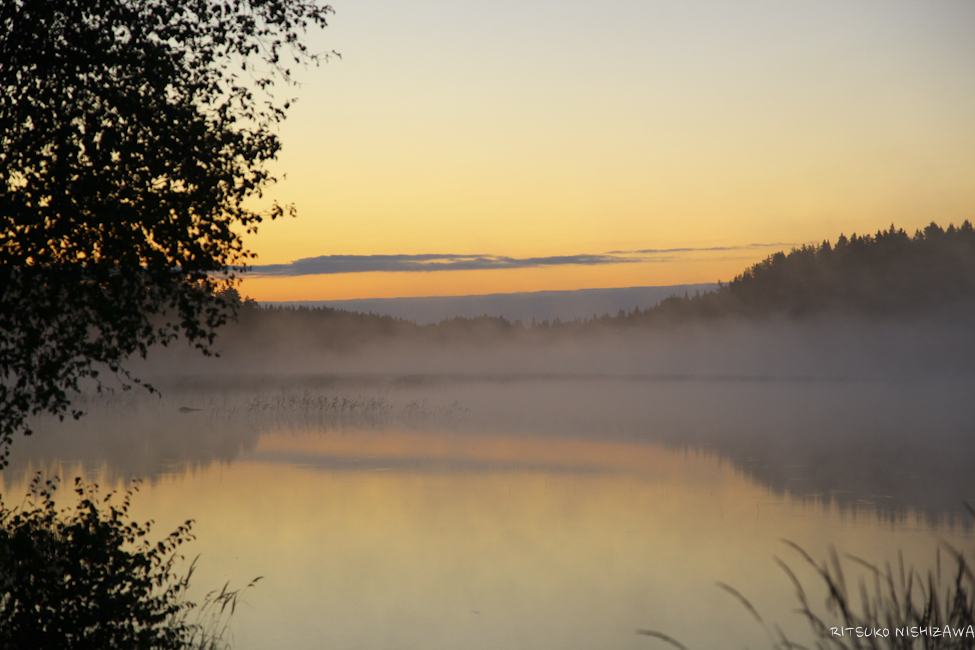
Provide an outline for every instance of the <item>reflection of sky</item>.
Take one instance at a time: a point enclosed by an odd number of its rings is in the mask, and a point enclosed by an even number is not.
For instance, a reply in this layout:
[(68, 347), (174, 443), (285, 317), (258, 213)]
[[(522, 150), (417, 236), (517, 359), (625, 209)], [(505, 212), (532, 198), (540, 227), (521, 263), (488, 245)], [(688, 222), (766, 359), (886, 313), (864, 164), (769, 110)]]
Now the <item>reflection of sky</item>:
[(246, 458), (269, 462), (290, 462), (310, 466), (324, 466), (329, 468), (354, 467), (377, 470), (392, 469), (418, 469), (422, 471), (515, 471), (529, 469), (540, 469), (551, 472), (584, 473), (611, 473), (673, 470), (672, 459), (662, 456), (656, 448), (644, 444), (574, 439), (554, 441), (527, 435), (465, 435), (457, 432), (436, 434), (413, 431), (384, 432), (381, 436), (362, 435), (358, 433), (301, 436), (271, 435), (260, 438), (254, 450)]
[[(344, 363), (360, 362), (359, 373), (292, 375), (234, 373), (207, 377), (162, 379), (163, 398), (134, 391), (78, 403), (88, 414), (79, 421), (38, 420), (33, 436), (15, 439), (9, 466), (0, 475), (5, 489), (37, 470), (78, 462), (113, 485), (136, 476), (155, 481), (164, 475), (246, 460), (350, 471), (369, 469), (483, 474), (493, 472), (614, 473), (643, 470), (652, 444), (709, 451), (776, 493), (857, 510), (876, 511), (895, 521), (916, 510), (933, 525), (945, 519), (967, 521), (962, 502), (975, 499), (972, 387), (966, 346), (956, 336), (932, 337), (936, 345), (908, 346), (895, 332), (865, 331), (849, 340), (833, 336), (804, 351), (794, 345), (801, 332), (762, 329), (716, 338), (661, 336), (649, 341), (602, 340), (586, 347), (573, 340), (549, 348), (491, 347), (446, 356), (442, 348), (376, 349), (364, 358), (302, 359), (314, 367), (339, 371)], [(299, 360), (271, 350), (277, 362), (300, 374)], [(213, 369), (240, 370), (239, 360), (225, 354)], [(281, 431), (314, 432), (318, 437), (281, 438), (264, 436)], [(382, 430), (389, 436), (362, 436), (359, 432)], [(181, 414), (181, 406), (200, 410)]]
[[(327, 255), (411, 255), (442, 251), (526, 258), (599, 253), (603, 251), (741, 246), (755, 241), (804, 242), (874, 231), (893, 222), (911, 231), (927, 222), (971, 220), (975, 179), (975, 40), (975, 6), (965, 0), (870, 2), (866, 0), (732, 3), (710, 0), (589, 3), (539, 1), (462, 3), (440, 0), (336, 2), (330, 28), (313, 37), (313, 50), (339, 50), (343, 55), (316, 69), (295, 71), (304, 84), (281, 132), (284, 149), (275, 171), (287, 177), (266, 197), (296, 203), (301, 217), (265, 225), (251, 243), (265, 265)], [(758, 251), (740, 257), (683, 253), (667, 263), (452, 271), (434, 274), (379, 273), (247, 280), (244, 291), (261, 300), (336, 299), (659, 285), (726, 280), (767, 253)]]
[[(34, 468), (61, 473), (67, 486), (80, 467), (106, 488), (136, 474), (147, 479), (133, 505), (134, 517), (154, 520), (159, 535), (192, 517), (198, 540), (184, 552), (201, 555), (195, 580), (200, 591), (265, 576), (236, 614), (236, 647), (349, 648), (648, 648), (657, 643), (633, 631), (657, 628), (697, 648), (764, 646), (761, 630), (735, 600), (714, 586), (717, 580), (739, 588), (763, 614), (803, 640), (804, 623), (793, 614), (792, 587), (772, 559), (778, 554), (800, 570), (800, 559), (779, 542), (790, 538), (821, 559), (832, 545), (872, 561), (894, 560), (899, 549), (926, 571), (939, 537), (969, 549), (972, 528), (944, 523), (972, 491), (970, 381), (929, 378), (834, 379), (831, 374), (774, 379), (729, 357), (740, 375), (719, 375), (714, 352), (741, 349), (752, 335), (684, 349), (709, 360), (710, 376), (606, 376), (578, 350), (554, 349), (547, 365), (517, 349), (507, 350), (537, 372), (585, 368), (596, 375), (476, 375), (480, 362), (453, 358), (467, 374), (415, 374), (405, 383), (394, 376), (320, 377), (245, 375), (168, 379), (161, 398), (134, 392), (79, 403), (90, 413), (79, 422), (39, 422), (34, 436), (15, 440), (10, 465), (3, 473), (5, 501), (16, 504)], [(776, 363), (783, 360), (769, 331), (755, 339)], [(622, 373), (611, 347), (586, 351)], [(815, 605), (823, 601), (809, 572), (799, 570)], [(639, 365), (640, 345), (615, 350)], [(884, 351), (893, 347), (876, 331), (870, 332)], [(857, 339), (834, 354), (864, 349)], [(500, 350), (489, 347), (484, 353), (497, 364)], [(672, 339), (654, 341), (673, 353)]]
[[(786, 557), (810, 587), (813, 578), (778, 540), (793, 539), (817, 558), (824, 558), (829, 544), (874, 561), (893, 557), (902, 548), (908, 561), (929, 564), (939, 535), (965, 545), (950, 529), (929, 530), (910, 518), (894, 526), (863, 513), (855, 517), (777, 497), (710, 455), (623, 443), (457, 439), (456, 435), (386, 432), (331, 435), (284, 433), (263, 435), (249, 459), (166, 476), (141, 491), (134, 501), (134, 517), (155, 519), (158, 534), (194, 517), (197, 541), (184, 552), (200, 555), (195, 583), (202, 590), (225, 583), (240, 587), (257, 575), (265, 576), (235, 615), (235, 646), (245, 650), (270, 647), (577, 648), (609, 647), (647, 648), (655, 642), (633, 634), (636, 628), (665, 630), (691, 647), (762, 646), (762, 632), (738, 603), (713, 585), (719, 579), (743, 592), (768, 619), (799, 635), (805, 626), (793, 613), (792, 588), (772, 557)], [(499, 471), (442, 471), (421, 465), (337, 471), (263, 460), (272, 451), (307, 458), (465, 458), (503, 465), (511, 458), (541, 459), (554, 466), (597, 466), (603, 471), (569, 472), (507, 467)], [(822, 600), (812, 587), (813, 603)]]

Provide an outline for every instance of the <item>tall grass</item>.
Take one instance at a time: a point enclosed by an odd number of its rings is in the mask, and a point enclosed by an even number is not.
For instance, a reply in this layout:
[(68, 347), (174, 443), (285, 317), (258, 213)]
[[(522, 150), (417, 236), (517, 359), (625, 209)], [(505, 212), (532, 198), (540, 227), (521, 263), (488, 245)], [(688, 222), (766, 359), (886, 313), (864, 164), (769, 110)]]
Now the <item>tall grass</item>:
[[(935, 566), (925, 574), (906, 564), (901, 552), (895, 565), (885, 561), (882, 567), (847, 553), (841, 558), (834, 548), (830, 549), (828, 559), (819, 563), (797, 544), (783, 540), (814, 572), (820, 586), (825, 588), (827, 595), (822, 610), (813, 604), (802, 583), (789, 564), (777, 557), (776, 561), (792, 582), (798, 604), (797, 612), (809, 623), (814, 649), (826, 650), (975, 650), (975, 574), (970, 560), (964, 553), (942, 541), (935, 551)], [(731, 586), (717, 582), (718, 587), (733, 596), (765, 630), (772, 650), (792, 650), (809, 648), (788, 638), (778, 625), (769, 625), (747, 598)], [(637, 630), (637, 634), (653, 637), (681, 650), (687, 650), (685, 646), (668, 635), (653, 630)], [(844, 561), (866, 572), (851, 589), (844, 566)], [(966, 503), (966, 508), (975, 518), (975, 511)], [(950, 561), (943, 566), (945, 553)]]
[[(208, 593), (200, 604), (194, 607), (194, 621), (185, 625), (187, 631), (185, 641), (185, 650), (228, 650), (233, 646), (230, 624), (237, 607), (242, 602), (241, 597), (244, 591), (255, 586), (263, 577), (257, 577), (241, 590), (229, 590), (229, 583), (225, 583), (220, 590)], [(193, 566), (187, 574), (187, 580), (192, 574)], [(189, 618), (185, 613), (183, 618)]]
[[(867, 578), (859, 580), (855, 590), (850, 590), (839, 555), (831, 548), (829, 560), (818, 563), (796, 544), (787, 542), (813, 569), (828, 591), (824, 612), (820, 613), (813, 607), (799, 579), (786, 562), (776, 559), (794, 585), (800, 613), (810, 625), (817, 648), (845, 650), (878, 649), (975, 649), (975, 574), (966, 555), (942, 541), (935, 554), (935, 568), (923, 575), (912, 567), (905, 567), (903, 555), (899, 553), (896, 567), (885, 561), (883, 568), (847, 553), (846, 560), (867, 570)], [(786, 649), (802, 647), (789, 640), (777, 629), (777, 638), (772, 647)], [(942, 548), (951, 557), (951, 568), (942, 567)]]

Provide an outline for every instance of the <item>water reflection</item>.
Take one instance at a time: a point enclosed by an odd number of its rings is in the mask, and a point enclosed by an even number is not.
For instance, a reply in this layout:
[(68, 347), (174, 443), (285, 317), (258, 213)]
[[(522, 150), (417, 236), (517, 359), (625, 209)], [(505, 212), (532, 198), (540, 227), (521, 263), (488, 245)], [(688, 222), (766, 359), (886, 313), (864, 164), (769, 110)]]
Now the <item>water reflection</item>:
[[(169, 530), (189, 516), (197, 520), (194, 552), (202, 555), (196, 582), (203, 589), (265, 576), (235, 621), (236, 648), (347, 648), (658, 647), (633, 631), (640, 628), (662, 629), (697, 648), (763, 645), (762, 632), (736, 602), (714, 586), (717, 580), (736, 586), (769, 619), (779, 622), (798, 640), (804, 640), (804, 623), (792, 613), (791, 584), (771, 560), (776, 553), (792, 561), (818, 601), (814, 580), (778, 540), (787, 537), (821, 558), (830, 544), (870, 559), (893, 557), (903, 549), (909, 562), (928, 567), (937, 536), (959, 545), (970, 544), (963, 529), (931, 525), (911, 514), (894, 523), (869, 514), (788, 499), (756, 483), (714, 452), (671, 449), (643, 442), (529, 438), (391, 429), (329, 432), (265, 431), (231, 463), (216, 463), (161, 475), (134, 501), (134, 517), (155, 520), (157, 531)], [(78, 466), (60, 465), (67, 475)]]
[(81, 422), (40, 422), (34, 437), (17, 440), (3, 477), (5, 494), (19, 494), (35, 469), (68, 477), (81, 473), (110, 486), (139, 475), (150, 480), (133, 505), (136, 518), (154, 519), (160, 533), (194, 517), (201, 560), (196, 580), (201, 590), (265, 577), (235, 621), (236, 648), (341, 648), (660, 647), (660, 642), (634, 634), (635, 629), (660, 629), (697, 648), (765, 645), (763, 633), (735, 600), (714, 586), (716, 580), (733, 585), (798, 641), (805, 640), (805, 623), (792, 613), (791, 584), (771, 559), (777, 554), (792, 562), (818, 603), (815, 580), (779, 540), (788, 538), (823, 558), (831, 545), (877, 562), (901, 551), (923, 571), (930, 565), (938, 538), (969, 549), (971, 522), (957, 517), (963, 498), (973, 502), (973, 411), (968, 385), (899, 382), (694, 380), (690, 378), (525, 377), (359, 376), (351, 378), (242, 378), (220, 383), (173, 382), (160, 399), (133, 394), (91, 400)]
[[(975, 383), (791, 380), (670, 377), (392, 376), (380, 375), (304, 377), (239, 376), (222, 380), (176, 379), (163, 386), (163, 399), (134, 393), (95, 398), (82, 405), (90, 413), (78, 423), (38, 422), (36, 436), (16, 441), (4, 482), (59, 461), (77, 462), (90, 473), (104, 470), (112, 482), (137, 477), (153, 480), (165, 474), (233, 462), (257, 447), (262, 434), (281, 431), (314, 432), (324, 436), (322, 445), (357, 444), (359, 455), (308, 456), (308, 450), (261, 449), (263, 454), (294, 455), (293, 461), (334, 467), (367, 465), (383, 444), (379, 439), (338, 435), (360, 431), (415, 430), (419, 437), (383, 457), (386, 466), (452, 466), (470, 471), (500, 470), (505, 465), (575, 471), (597, 468), (603, 450), (625, 442), (634, 458), (646, 443), (708, 451), (723, 458), (772, 492), (849, 509), (865, 509), (896, 520), (916, 511), (933, 524), (945, 519), (967, 524), (963, 501), (975, 502), (975, 410), (970, 399)], [(552, 441), (590, 441), (572, 463), (556, 454)], [(429, 447), (429, 433), (444, 433), (455, 455)], [(482, 449), (512, 449), (507, 458), (470, 454), (479, 444)]]

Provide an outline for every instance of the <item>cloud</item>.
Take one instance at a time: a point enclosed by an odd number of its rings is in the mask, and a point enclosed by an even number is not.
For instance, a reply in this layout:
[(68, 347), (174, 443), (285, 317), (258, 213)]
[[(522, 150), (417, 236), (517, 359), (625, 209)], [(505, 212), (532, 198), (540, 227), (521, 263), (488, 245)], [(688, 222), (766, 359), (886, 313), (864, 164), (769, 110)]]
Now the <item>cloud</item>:
[(651, 254), (722, 251), (748, 250), (758, 248), (785, 247), (793, 247), (794, 243), (779, 243), (754, 243), (745, 245), (712, 247), (695, 247), (660, 249), (646, 249), (627, 251), (612, 251), (607, 254), (614, 255)]
[(429, 254), (363, 255), (327, 255), (300, 259), (287, 264), (254, 265), (247, 274), (252, 277), (289, 277), (307, 275), (338, 274), (372, 272), (421, 272), (531, 268), (568, 265), (589, 266), (646, 262), (670, 262), (680, 259), (682, 253), (707, 251), (714, 252), (792, 246), (784, 243), (776, 243), (718, 247), (698, 248), (647, 249), (627, 251), (612, 251), (605, 253), (521, 258), (493, 255)]
[(467, 270), (506, 269), (569, 265), (591, 266), (646, 261), (640, 258), (614, 254), (591, 254), (522, 258), (488, 255), (427, 254), (412, 255), (331, 255), (300, 259), (288, 264), (254, 265), (248, 275), (257, 276), (290, 276), (371, 272), (379, 271), (390, 272), (421, 272)]

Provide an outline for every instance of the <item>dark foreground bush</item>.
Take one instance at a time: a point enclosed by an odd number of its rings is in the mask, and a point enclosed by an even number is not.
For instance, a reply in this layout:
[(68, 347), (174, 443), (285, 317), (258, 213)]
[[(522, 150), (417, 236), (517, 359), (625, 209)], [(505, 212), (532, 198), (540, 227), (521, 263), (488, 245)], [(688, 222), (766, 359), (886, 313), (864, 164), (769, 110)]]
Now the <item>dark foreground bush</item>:
[(130, 520), (128, 512), (134, 488), (127, 490), (119, 501), (116, 492), (99, 498), (96, 485), (84, 485), (80, 478), (75, 481), (76, 505), (58, 510), (53, 499), (58, 481), (42, 481), (39, 475), (32, 481), (24, 506), (10, 509), (0, 499), (0, 649), (97, 650), (120, 648), (159, 649), (226, 648), (224, 636), (237, 601), (237, 592), (223, 590), (209, 594), (200, 608), (185, 598), (194, 563), (181, 575), (176, 569), (183, 559), (176, 550), (192, 538), (190, 520), (166, 537), (154, 544), (148, 537), (151, 522), (141, 525)]

